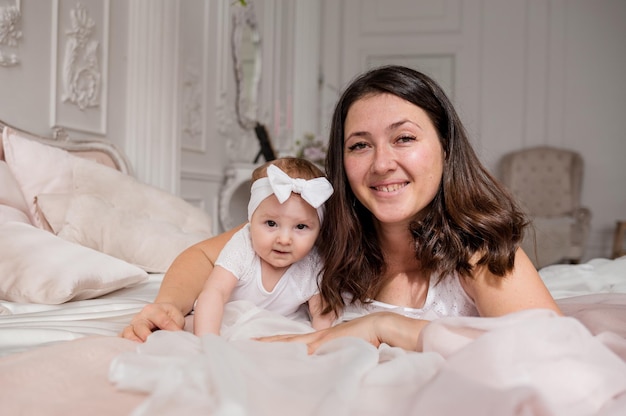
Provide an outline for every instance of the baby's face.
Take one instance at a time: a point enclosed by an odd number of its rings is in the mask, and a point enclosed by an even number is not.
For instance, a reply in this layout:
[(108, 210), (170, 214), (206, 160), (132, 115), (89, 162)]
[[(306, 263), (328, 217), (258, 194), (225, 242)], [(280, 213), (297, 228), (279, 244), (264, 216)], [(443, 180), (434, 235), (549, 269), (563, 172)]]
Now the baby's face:
[(287, 267), (305, 257), (313, 247), (320, 230), (320, 224), (316, 209), (311, 206), (297, 194), (292, 193), (290, 197), (281, 205), (275, 195), (271, 195), (261, 202), (251, 217), (250, 226), (252, 245), (256, 253), (266, 262), (277, 269)]

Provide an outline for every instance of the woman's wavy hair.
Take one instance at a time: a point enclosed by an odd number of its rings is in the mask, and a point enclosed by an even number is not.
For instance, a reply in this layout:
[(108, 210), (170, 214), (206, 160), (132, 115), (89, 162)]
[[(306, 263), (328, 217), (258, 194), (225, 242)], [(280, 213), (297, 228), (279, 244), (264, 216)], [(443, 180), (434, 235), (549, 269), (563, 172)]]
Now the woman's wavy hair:
[(320, 285), (320, 291), (327, 305), (325, 311), (339, 312), (344, 305), (343, 295), (349, 295), (353, 302), (367, 303), (376, 297), (382, 287), (385, 270), (384, 254), (380, 248), (373, 216), (358, 200), (350, 188), (344, 168), (344, 131), (346, 116), (352, 104), (362, 98), (379, 94), (392, 94), (416, 105), (426, 112), (435, 127), (444, 152), (444, 162), (442, 180), (438, 191), (423, 217), (414, 221), (410, 226), (416, 257), (424, 271), (441, 279), (455, 274), (472, 277), (473, 264), (484, 265), (495, 275), (504, 276), (513, 269), (515, 255), (528, 221), (507, 190), (490, 174), (477, 157), (468, 139), (465, 129), (452, 104), (440, 86), (429, 77), (417, 71), (401, 66), (384, 66), (369, 71), (356, 78), (343, 93), (336, 106), (332, 120), (326, 163), (326, 173), (335, 191), (326, 204), (327, 221), (322, 225), (320, 250), (325, 266)]

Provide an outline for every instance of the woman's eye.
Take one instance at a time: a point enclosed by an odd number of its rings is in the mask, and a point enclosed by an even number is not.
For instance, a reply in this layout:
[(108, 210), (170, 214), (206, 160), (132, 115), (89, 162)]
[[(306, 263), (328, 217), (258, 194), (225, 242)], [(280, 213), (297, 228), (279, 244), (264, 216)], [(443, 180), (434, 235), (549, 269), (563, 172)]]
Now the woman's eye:
[(347, 147), (349, 151), (354, 151), (361, 150), (367, 147), (367, 144), (364, 142), (357, 142), (359, 143), (355, 143)]
[(401, 143), (405, 143), (410, 142), (416, 140), (416, 138), (412, 136), (402, 136), (398, 138), (397, 141)]

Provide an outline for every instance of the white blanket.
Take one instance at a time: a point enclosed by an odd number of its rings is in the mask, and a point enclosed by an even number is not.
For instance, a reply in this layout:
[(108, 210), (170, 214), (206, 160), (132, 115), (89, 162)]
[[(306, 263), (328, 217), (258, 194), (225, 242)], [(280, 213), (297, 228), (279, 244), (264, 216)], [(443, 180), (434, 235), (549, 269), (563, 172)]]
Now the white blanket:
[(307, 355), (305, 346), (301, 344), (255, 342), (249, 339), (263, 334), (290, 333), (310, 331), (308, 326), (259, 309), (246, 302), (233, 302), (227, 306), (222, 337), (210, 336), (199, 338), (187, 332), (156, 332), (133, 352), (122, 353), (113, 360), (108, 378), (122, 390), (149, 393), (147, 399), (135, 411), (134, 415), (202, 414), (225, 415), (379, 415), (387, 413), (437, 415), (614, 415), (626, 413), (626, 338), (615, 332), (602, 332), (595, 335), (578, 320), (543, 310), (526, 311), (499, 318), (446, 318), (433, 321), (422, 333), (423, 353), (409, 352), (383, 345), (378, 349), (357, 338), (345, 338), (328, 343), (314, 355)]

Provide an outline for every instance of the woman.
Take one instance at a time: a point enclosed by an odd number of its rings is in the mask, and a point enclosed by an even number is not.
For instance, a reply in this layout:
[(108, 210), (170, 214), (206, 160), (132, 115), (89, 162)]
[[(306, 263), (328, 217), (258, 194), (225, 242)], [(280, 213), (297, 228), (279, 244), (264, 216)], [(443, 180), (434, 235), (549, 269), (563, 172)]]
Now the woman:
[[(333, 115), (327, 160), (327, 173), (335, 192), (327, 203), (327, 219), (322, 226), (320, 251), (325, 267), (320, 289), (329, 311), (341, 312), (347, 302), (345, 316), (363, 315), (334, 327), (304, 335), (281, 335), (263, 340), (306, 342), (311, 352), (328, 340), (343, 336), (360, 336), (376, 346), (383, 342), (407, 349), (417, 349), (420, 331), (433, 317), (468, 315), (494, 317), (525, 309), (544, 308), (561, 313), (531, 262), (519, 246), (527, 221), (505, 189), (482, 166), (469, 143), (465, 130), (452, 105), (441, 88), (427, 76), (405, 67), (389, 66), (372, 70), (355, 79), (341, 96)], [(219, 251), (232, 232), (201, 243), (182, 253), (169, 270), (154, 304), (147, 306), (124, 331), (123, 336), (143, 341), (153, 329), (180, 329)]]

